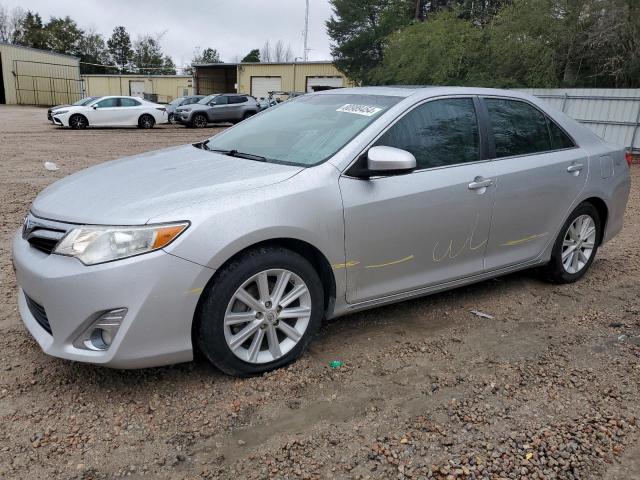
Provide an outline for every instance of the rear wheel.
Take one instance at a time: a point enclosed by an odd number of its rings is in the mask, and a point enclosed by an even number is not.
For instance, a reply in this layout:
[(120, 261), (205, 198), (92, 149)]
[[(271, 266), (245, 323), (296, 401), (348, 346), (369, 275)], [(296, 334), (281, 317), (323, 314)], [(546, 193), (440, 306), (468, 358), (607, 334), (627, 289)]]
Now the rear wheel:
[(194, 127), (199, 128), (203, 128), (207, 127), (208, 123), (207, 117), (203, 114), (198, 114), (194, 115), (191, 122)]
[(143, 114), (139, 119), (138, 126), (140, 127), (138, 128), (149, 129), (153, 128), (155, 124), (155, 120), (153, 116), (148, 114)]
[(545, 278), (555, 283), (571, 283), (580, 279), (587, 271), (593, 262), (602, 238), (602, 234), (600, 218), (597, 209), (590, 203), (583, 203), (574, 210), (565, 223), (558, 236), (554, 245), (551, 259), (544, 270)]
[(88, 126), (88, 122), (87, 118), (83, 115), (79, 114), (75, 114), (70, 117), (69, 122), (69, 126), (73, 129), (84, 129)]
[(242, 120), (245, 120), (250, 117), (254, 115), (255, 115), (256, 112), (250, 111), (244, 113)]
[(194, 337), (199, 349), (210, 362), (226, 373), (237, 376), (255, 375), (281, 367), (295, 360), (304, 352), (320, 325), (323, 313), (324, 298), (323, 287), (318, 275), (311, 264), (303, 257), (296, 253), (279, 247), (266, 247), (247, 252), (225, 266), (204, 293), (199, 306)]

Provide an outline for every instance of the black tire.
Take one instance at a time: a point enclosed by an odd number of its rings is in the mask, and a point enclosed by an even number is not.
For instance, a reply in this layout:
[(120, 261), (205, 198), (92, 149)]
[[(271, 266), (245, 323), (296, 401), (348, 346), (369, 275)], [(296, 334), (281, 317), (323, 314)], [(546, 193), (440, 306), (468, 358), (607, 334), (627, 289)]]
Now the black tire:
[(88, 124), (88, 120), (87, 119), (84, 115), (79, 114), (75, 114), (70, 117), (69, 121), (69, 125), (72, 129), (76, 129), (78, 130), (87, 128)]
[[(215, 366), (227, 374), (242, 377), (256, 375), (279, 368), (292, 362), (301, 356), (320, 327), (324, 313), (324, 291), (322, 283), (311, 263), (299, 254), (281, 247), (262, 247), (242, 253), (219, 270), (202, 295), (197, 310), (193, 332), (195, 345), (204, 356)], [(303, 280), (307, 287), (311, 298), (311, 314), (306, 330), (298, 342), (289, 352), (269, 363), (249, 363), (236, 356), (228, 345), (224, 333), (224, 318), (228, 306), (238, 288), (246, 281), (256, 274), (268, 269), (285, 269), (292, 272)]]
[(245, 120), (256, 114), (258, 112), (248, 111), (244, 113), (242, 120)]
[(177, 122), (173, 113), (168, 115), (168, 123), (171, 124), (176, 124)]
[(195, 127), (196, 128), (204, 128), (208, 126), (208, 121), (207, 117), (203, 114), (195, 114), (192, 118), (191, 122), (191, 126)]
[(154, 127), (155, 125), (155, 119), (152, 115), (148, 114), (144, 114), (140, 116), (138, 123), (138, 127), (144, 129), (150, 129)]
[[(602, 227), (600, 217), (598, 211), (591, 203), (586, 202), (579, 205), (569, 216), (559, 233), (554, 244), (550, 261), (542, 270), (542, 275), (544, 279), (552, 283), (564, 284), (576, 282), (588, 271), (596, 256), (600, 244), (602, 240)], [(588, 260), (580, 270), (575, 273), (571, 273), (566, 270), (562, 262), (563, 244), (569, 228), (576, 219), (583, 215), (587, 215), (591, 217), (595, 225), (596, 231), (596, 237), (592, 251)]]

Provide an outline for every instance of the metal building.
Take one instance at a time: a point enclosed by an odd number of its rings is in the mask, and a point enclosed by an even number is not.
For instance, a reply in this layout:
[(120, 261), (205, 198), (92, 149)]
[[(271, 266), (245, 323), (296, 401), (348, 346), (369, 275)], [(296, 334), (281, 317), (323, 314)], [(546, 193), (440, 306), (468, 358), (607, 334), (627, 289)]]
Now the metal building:
[(72, 103), (83, 97), (82, 82), (80, 77), (79, 58), (47, 51), (3, 43), (0, 43), (0, 104), (43, 105), (48, 105)]
[(200, 94), (235, 92), (250, 94), (257, 98), (266, 97), (269, 91), (285, 91), (310, 92), (354, 85), (329, 61), (316, 61), (314, 62), (261, 63), (240, 63), (198, 64), (194, 65), (194, 79), (196, 92)]
[(111, 74), (88, 74), (83, 75), (85, 94), (91, 96), (123, 95), (143, 98), (162, 103), (167, 103), (178, 97), (193, 94), (193, 77), (189, 75), (145, 75), (127, 74), (123, 75)]
[(563, 112), (588, 127), (595, 133), (607, 141), (624, 146), (635, 152), (640, 152), (640, 89), (583, 89), (519, 89), (519, 90), (536, 96), (544, 100), (553, 107)]

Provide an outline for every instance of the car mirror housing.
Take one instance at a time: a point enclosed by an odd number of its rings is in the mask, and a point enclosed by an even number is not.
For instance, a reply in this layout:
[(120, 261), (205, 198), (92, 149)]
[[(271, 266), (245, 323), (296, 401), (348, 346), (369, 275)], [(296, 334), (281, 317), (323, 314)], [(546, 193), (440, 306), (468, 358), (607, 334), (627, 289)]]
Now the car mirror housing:
[(387, 146), (373, 146), (367, 153), (367, 168), (370, 172), (383, 174), (390, 173), (397, 173), (410, 171), (416, 168), (417, 164), (415, 156), (411, 153), (405, 150)]

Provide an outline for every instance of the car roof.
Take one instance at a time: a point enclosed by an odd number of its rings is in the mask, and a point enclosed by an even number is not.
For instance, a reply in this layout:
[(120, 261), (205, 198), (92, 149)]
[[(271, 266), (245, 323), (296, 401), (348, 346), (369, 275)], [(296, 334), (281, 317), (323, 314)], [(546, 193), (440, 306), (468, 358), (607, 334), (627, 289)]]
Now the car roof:
[(395, 85), (391, 86), (376, 86), (345, 88), (327, 90), (313, 93), (316, 95), (338, 94), (351, 95), (369, 95), (392, 96), (406, 98), (414, 96), (422, 98), (449, 95), (475, 95), (496, 96), (527, 99), (528, 100), (532, 98), (530, 95), (512, 90), (505, 90), (489, 88), (473, 87), (441, 86), (430, 86)]

